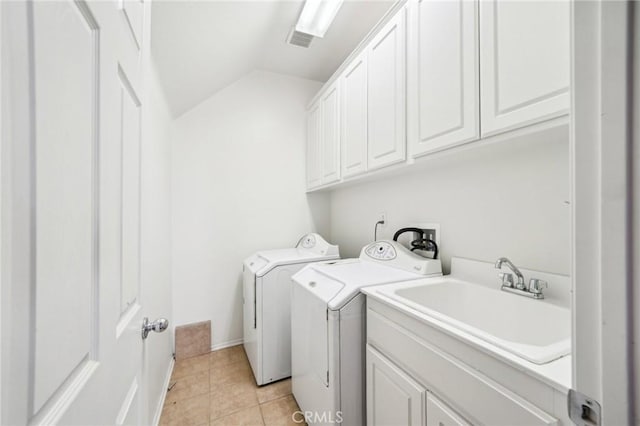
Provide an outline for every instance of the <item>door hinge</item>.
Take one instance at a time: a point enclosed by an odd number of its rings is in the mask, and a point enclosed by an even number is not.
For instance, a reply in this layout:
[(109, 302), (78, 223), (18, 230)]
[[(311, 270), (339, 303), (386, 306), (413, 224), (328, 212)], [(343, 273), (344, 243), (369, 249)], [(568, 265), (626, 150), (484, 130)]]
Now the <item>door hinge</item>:
[(326, 310), (326, 319), (328, 322), (328, 307)]
[(327, 369), (326, 373), (326, 377), (327, 387), (329, 384), (329, 372)]
[(573, 389), (570, 389), (567, 397), (568, 407), (568, 414), (573, 423), (580, 426), (584, 426), (601, 425), (601, 406), (596, 400), (585, 395)]

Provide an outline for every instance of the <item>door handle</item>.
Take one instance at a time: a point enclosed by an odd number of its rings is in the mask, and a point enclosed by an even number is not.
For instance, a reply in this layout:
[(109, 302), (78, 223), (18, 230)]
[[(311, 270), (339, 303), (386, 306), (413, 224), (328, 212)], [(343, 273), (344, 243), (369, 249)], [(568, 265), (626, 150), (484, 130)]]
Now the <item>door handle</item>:
[(143, 319), (142, 330), (142, 338), (143, 340), (147, 338), (150, 331), (158, 332), (159, 333), (164, 331), (168, 328), (169, 322), (166, 318), (159, 318), (153, 322), (149, 322), (148, 316)]

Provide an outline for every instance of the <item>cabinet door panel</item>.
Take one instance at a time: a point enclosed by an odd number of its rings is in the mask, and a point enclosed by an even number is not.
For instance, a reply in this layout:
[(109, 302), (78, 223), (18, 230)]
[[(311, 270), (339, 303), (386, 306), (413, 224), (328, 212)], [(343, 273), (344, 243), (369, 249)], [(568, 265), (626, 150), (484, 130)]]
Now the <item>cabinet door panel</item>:
[(366, 360), (367, 382), (367, 425), (372, 426), (405, 425), (425, 425), (424, 405), (425, 389), (417, 383), (385, 357), (367, 344)]
[(367, 63), (365, 54), (356, 59), (346, 70), (342, 79), (341, 139), (342, 153), (341, 160), (343, 177), (351, 176), (367, 171)]
[(338, 86), (337, 84), (330, 88), (322, 98), (322, 136), (321, 140), (322, 184), (327, 184), (339, 180), (340, 176), (340, 102)]
[(412, 53), (417, 55), (413, 63), (415, 76), (412, 80), (417, 83), (417, 104), (416, 123), (410, 123), (418, 128), (412, 152), (413, 157), (450, 146), (479, 138), (479, 91), (477, 3), (472, 1), (440, 1), (420, 0), (414, 9), (416, 26), (415, 30), (416, 40)]
[(570, 1), (561, 0), (548, 2), (488, 0), (480, 2), (481, 113), (481, 130), (483, 136), (528, 125), (568, 113), (570, 101)]
[(463, 363), (426, 340), (419, 337), (377, 311), (369, 307), (367, 311), (367, 341), (379, 345), (390, 358), (401, 360), (403, 365), (412, 372), (412, 376), (428, 384), (431, 389), (455, 402), (457, 406), (463, 408), (468, 415), (473, 417), (474, 424), (531, 425), (557, 426), (559, 423), (557, 419), (535, 405), (474, 368)]
[(398, 13), (374, 38), (367, 49), (368, 55), (368, 169), (375, 169), (405, 160), (406, 146), (405, 136), (406, 124), (405, 114), (406, 94), (406, 13), (405, 9), (401, 9)]
[(427, 392), (427, 396), (426, 409), (427, 413), (426, 420), (426, 426), (470, 426), (470, 423), (466, 422), (463, 418), (429, 392)]
[(321, 153), (320, 149), (321, 137), (321, 113), (320, 104), (312, 106), (308, 113), (307, 120), (307, 150), (306, 154), (307, 178), (307, 189), (311, 189), (318, 186), (322, 183), (321, 176)]

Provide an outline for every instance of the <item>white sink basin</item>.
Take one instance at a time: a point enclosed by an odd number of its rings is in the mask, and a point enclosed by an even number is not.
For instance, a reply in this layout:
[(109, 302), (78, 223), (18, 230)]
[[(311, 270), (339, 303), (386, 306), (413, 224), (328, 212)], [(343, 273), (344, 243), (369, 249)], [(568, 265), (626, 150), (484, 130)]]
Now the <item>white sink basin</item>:
[(571, 323), (570, 310), (541, 301), (447, 277), (383, 289), (379, 292), (395, 301), (464, 332), (472, 335), (535, 364), (544, 364), (569, 354), (571, 349)]

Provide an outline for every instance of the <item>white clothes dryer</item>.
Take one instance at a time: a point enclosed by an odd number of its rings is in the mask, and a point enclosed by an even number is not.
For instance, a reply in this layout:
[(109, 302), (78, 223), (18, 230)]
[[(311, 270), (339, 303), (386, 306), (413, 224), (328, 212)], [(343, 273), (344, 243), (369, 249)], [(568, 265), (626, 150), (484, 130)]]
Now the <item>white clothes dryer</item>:
[(291, 376), (290, 300), (292, 283), (291, 276), (310, 263), (339, 258), (339, 246), (329, 244), (319, 234), (311, 233), (300, 238), (295, 248), (281, 249), (257, 252), (243, 262), (243, 314), (244, 348), (258, 385), (263, 385)]
[(372, 243), (362, 248), (360, 258), (310, 264), (292, 277), (294, 282), (291, 302), (292, 358), (292, 392), (304, 415), (308, 424), (336, 424), (360, 426), (365, 424), (365, 298), (360, 289), (367, 286), (422, 279), (426, 277), (443, 275), (440, 260), (429, 259), (416, 255), (397, 242), (384, 240)]

